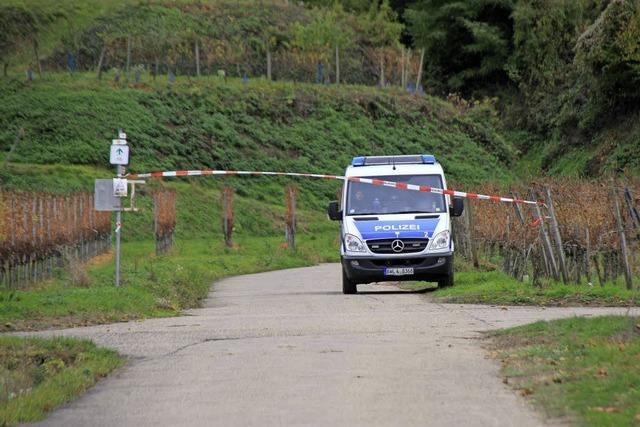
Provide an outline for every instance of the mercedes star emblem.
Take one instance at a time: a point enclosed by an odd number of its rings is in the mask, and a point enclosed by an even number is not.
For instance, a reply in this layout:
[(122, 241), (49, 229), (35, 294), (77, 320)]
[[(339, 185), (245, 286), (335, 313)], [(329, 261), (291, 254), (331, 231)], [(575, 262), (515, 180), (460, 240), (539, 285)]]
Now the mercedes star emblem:
[(391, 247), (394, 252), (398, 253), (403, 251), (404, 247), (404, 243), (400, 240), (395, 240), (391, 243)]

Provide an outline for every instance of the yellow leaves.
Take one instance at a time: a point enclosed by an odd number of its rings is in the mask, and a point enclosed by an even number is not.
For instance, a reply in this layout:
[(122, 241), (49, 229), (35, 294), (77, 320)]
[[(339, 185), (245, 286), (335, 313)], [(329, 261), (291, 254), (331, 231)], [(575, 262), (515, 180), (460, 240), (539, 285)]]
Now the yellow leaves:
[(611, 413), (615, 413), (620, 412), (620, 409), (616, 407), (606, 406), (607, 407), (603, 407), (597, 406), (599, 407), (592, 407), (591, 410), (596, 412)]
[(524, 388), (520, 390), (519, 389), (519, 394), (524, 397), (532, 395), (534, 392), (534, 390), (530, 388)]
[(608, 372), (607, 369), (603, 368), (599, 368), (596, 373), (595, 376), (599, 378), (603, 378), (608, 376)]

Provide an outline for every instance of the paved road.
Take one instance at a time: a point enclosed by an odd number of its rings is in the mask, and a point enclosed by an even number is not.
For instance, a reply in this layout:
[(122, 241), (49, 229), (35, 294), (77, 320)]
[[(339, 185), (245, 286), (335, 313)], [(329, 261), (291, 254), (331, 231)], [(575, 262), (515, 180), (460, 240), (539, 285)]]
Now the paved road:
[(355, 425), (488, 426), (535, 426), (544, 424), (524, 401), (500, 381), (497, 363), (487, 359), (477, 340), (480, 331), (558, 317), (625, 312), (617, 309), (571, 309), (509, 308), (431, 303), (429, 295), (413, 293), (390, 293), (397, 288), (377, 286), (360, 287), (364, 294), (345, 296), (340, 292), (339, 265), (332, 264), (231, 278), (216, 284), (204, 308), (189, 311), (186, 316), (74, 329), (54, 332), (60, 334), (87, 337), (102, 345), (112, 347), (131, 357), (130, 363), (76, 401), (54, 412), (42, 425), (62, 426), (293, 425), (351, 426)]

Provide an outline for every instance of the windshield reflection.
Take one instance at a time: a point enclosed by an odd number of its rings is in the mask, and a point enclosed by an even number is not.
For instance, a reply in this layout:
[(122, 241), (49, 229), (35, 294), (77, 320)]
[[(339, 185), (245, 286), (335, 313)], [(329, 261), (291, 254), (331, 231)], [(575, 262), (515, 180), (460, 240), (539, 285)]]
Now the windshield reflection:
[[(347, 215), (386, 214), (431, 213), (440, 213), (445, 212), (445, 197), (440, 194), (403, 190), (394, 188), (357, 182), (349, 182), (346, 211)], [(384, 176), (366, 177), (376, 179), (442, 188), (442, 181), (440, 175), (394, 175), (392, 176)]]

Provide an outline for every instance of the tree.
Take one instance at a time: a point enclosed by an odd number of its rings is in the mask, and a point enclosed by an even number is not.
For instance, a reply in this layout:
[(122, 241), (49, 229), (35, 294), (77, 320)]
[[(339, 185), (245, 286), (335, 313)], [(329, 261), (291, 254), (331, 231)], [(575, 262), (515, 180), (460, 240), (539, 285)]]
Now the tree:
[(551, 0), (536, 1), (528, 0), (521, 0), (516, 3), (512, 13), (513, 25), (513, 51), (506, 65), (509, 78), (517, 86), (520, 96), (519, 106), (515, 110), (516, 124), (534, 129), (539, 132), (551, 132), (560, 122), (579, 121), (573, 112), (567, 115), (562, 114), (561, 109), (574, 110), (573, 102), (568, 99), (575, 90), (570, 88), (575, 85), (576, 73), (574, 62), (576, 43), (580, 35), (599, 14), (600, 5), (590, 0), (563, 1)]
[(344, 11), (340, 5), (336, 4), (332, 9), (313, 9), (313, 19), (307, 24), (296, 23), (294, 29), (294, 45), (307, 55), (314, 65), (319, 64), (323, 66), (327, 66), (332, 53), (335, 52), (336, 64), (336, 83), (339, 83), (340, 75), (340, 50), (344, 50), (353, 43), (354, 36), (351, 27), (344, 24)]
[(29, 45), (33, 53), (38, 72), (41, 77), (42, 73), (42, 67), (39, 54), (39, 43), (38, 38), (39, 32), (43, 25), (52, 20), (52, 17), (20, 7), (14, 7), (10, 6), (0, 9), (0, 38), (0, 56), (3, 62), (3, 72), (6, 75), (9, 64), (9, 56), (15, 51), (24, 45)]
[(629, 110), (636, 110), (640, 97), (640, 11), (634, 0), (612, 0), (593, 23), (581, 34), (576, 43), (574, 64), (576, 68), (580, 97), (584, 106), (580, 125), (584, 127), (593, 127), (603, 122), (602, 118), (606, 116), (616, 116)]
[(465, 94), (471, 94), (475, 91), (496, 85), (501, 85), (509, 82), (505, 66), (512, 51), (512, 43), (513, 25), (511, 17), (514, 0), (420, 0), (412, 5), (405, 13), (411, 34), (417, 47), (425, 49), (425, 67), (430, 85), (440, 92), (461, 92)]
[(385, 62), (386, 50), (391, 49), (397, 50), (400, 43), (400, 37), (404, 28), (403, 24), (397, 21), (397, 15), (390, 6), (388, 0), (382, 0), (381, 4), (376, 1), (372, 2), (368, 13), (362, 17), (361, 23), (379, 66), (379, 82), (380, 86), (385, 86)]

